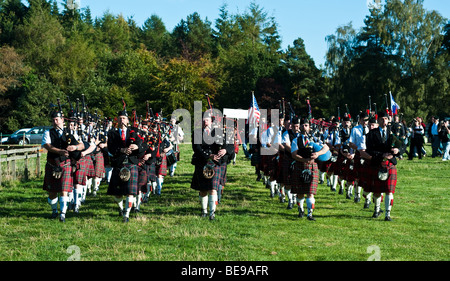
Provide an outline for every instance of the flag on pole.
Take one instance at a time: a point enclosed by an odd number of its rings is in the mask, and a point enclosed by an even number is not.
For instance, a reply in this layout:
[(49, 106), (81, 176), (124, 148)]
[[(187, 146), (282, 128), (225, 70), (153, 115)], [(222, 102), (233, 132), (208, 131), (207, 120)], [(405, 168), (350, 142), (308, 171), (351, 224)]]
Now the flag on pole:
[(399, 105), (395, 102), (391, 92), (390, 93), (391, 107), (391, 111), (393, 115), (399, 114), (398, 113), (398, 109), (400, 109)]
[(249, 125), (252, 124), (256, 127), (257, 123), (259, 122), (260, 116), (260, 110), (257, 104), (257, 102), (254, 96), (254, 93), (252, 93), (252, 101), (249, 109), (248, 116), (248, 123)]

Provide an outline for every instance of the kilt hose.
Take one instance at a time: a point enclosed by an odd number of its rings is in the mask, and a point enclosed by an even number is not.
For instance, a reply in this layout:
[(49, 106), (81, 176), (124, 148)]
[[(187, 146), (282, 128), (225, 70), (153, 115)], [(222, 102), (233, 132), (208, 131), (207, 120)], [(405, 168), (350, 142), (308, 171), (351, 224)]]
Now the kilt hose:
[(88, 178), (92, 178), (95, 177), (95, 171), (94, 162), (92, 156), (94, 155), (90, 154), (85, 156), (86, 158), (86, 175)]
[(104, 161), (104, 157), (102, 153), (101, 152), (94, 154), (94, 156), (95, 161), (94, 162), (95, 170), (94, 168), (95, 173), (95, 177), (100, 178), (104, 178), (106, 173), (105, 168)]
[(119, 175), (121, 168), (114, 167), (112, 171), (111, 178), (107, 191), (107, 195), (120, 196), (132, 195), (136, 196), (138, 188), (139, 176), (138, 165), (127, 163), (123, 165), (130, 170), (131, 174), (130, 179), (126, 182), (121, 181)]
[[(311, 194), (316, 195), (317, 191), (319, 175), (317, 164), (316, 161), (312, 164), (305, 163), (296, 161), (294, 165), (294, 170), (291, 175), (291, 193), (298, 194)], [(301, 179), (301, 175), (303, 170), (310, 169), (312, 178), (311, 183), (304, 183)]]
[(72, 169), (70, 159), (60, 163), (59, 165), (62, 169), (62, 173), (61, 178), (57, 179), (53, 177), (52, 172), (53, 174), (53, 167), (57, 164), (52, 160), (48, 159), (45, 168), (45, 173), (43, 185), (43, 189), (49, 192), (71, 192), (73, 189), (73, 182)]
[[(397, 170), (395, 165), (388, 161), (384, 161), (378, 166), (372, 166), (369, 168), (373, 171), (369, 174), (372, 176), (371, 185), (369, 183), (370, 191), (374, 193), (395, 193), (395, 191), (397, 180)], [(388, 169), (388, 176), (387, 180), (383, 181), (378, 178), (378, 172), (381, 167)]]
[(74, 172), (74, 185), (78, 184), (81, 185), (86, 185), (87, 175), (87, 168), (88, 162), (87, 158), (91, 156), (87, 155), (79, 159), (76, 163), (76, 169)]
[(206, 179), (203, 175), (203, 171), (204, 165), (195, 165), (195, 170), (192, 179), (191, 184), (191, 188), (195, 190), (204, 191), (215, 190), (219, 190), (219, 186), (221, 185), (222, 175), (222, 170), (221, 165), (214, 165), (214, 176), (210, 179)]

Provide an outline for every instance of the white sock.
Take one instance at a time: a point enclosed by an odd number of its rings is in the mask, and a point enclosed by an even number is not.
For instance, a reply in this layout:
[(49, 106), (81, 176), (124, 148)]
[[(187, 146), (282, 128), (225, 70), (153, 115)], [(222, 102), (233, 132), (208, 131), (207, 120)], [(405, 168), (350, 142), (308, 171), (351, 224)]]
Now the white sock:
[(355, 195), (358, 197), (360, 197), (361, 191), (362, 190), (361, 186), (360, 186), (355, 183), (356, 189)]
[(308, 215), (312, 215), (312, 213), (315, 207), (315, 198), (313, 197), (308, 197), (307, 199), (306, 197), (306, 202), (308, 211)]
[(275, 193), (275, 189), (276, 181), (271, 181), (269, 182), (270, 186), (271, 194), (274, 194)]
[(332, 182), (333, 190), (335, 190), (337, 186), (338, 180), (338, 176), (336, 175), (334, 175), (330, 178), (332, 178)]
[(157, 183), (156, 182), (152, 182), (152, 187), (153, 187), (152, 192), (154, 195), (156, 191)]
[(68, 196), (61, 196), (60, 199), (60, 208), (61, 216), (65, 216), (65, 214), (67, 210), (69, 200)]
[(92, 182), (92, 178), (88, 178), (86, 182), (86, 190), (90, 192), (89, 193), (91, 192)]
[(110, 181), (111, 176), (112, 172), (112, 167), (105, 167), (106, 175), (107, 183), (111, 182)]
[(83, 185), (82, 188), (82, 200), (84, 201), (86, 197), (87, 189), (87, 185)]
[(137, 209), (139, 210), (141, 202), (142, 197), (142, 193), (140, 192), (139, 192), (136, 198), (135, 203), (136, 209)]
[(394, 201), (393, 193), (388, 193), (387, 195), (386, 193), (385, 202), (386, 216), (390, 216), (390, 212), (393, 205), (393, 199)]
[(123, 211), (123, 199), (122, 197), (116, 198), (118, 197), (114, 197), (114, 200), (117, 204), (121, 211), (122, 209)]
[(374, 194), (374, 197), (375, 211), (379, 212), (380, 210), (380, 208), (382, 196), (378, 196), (377, 198)]
[(82, 186), (78, 186), (78, 184), (74, 190), (74, 203), (76, 207), (80, 207), (81, 204), (82, 194), (83, 196), (82, 192), (83, 194)]
[(95, 178), (94, 187), (94, 192), (98, 191), (99, 189), (100, 184), (101, 182), (101, 178), (97, 177)]
[(57, 210), (58, 197), (57, 197), (53, 199), (48, 198), (48, 203), (51, 207), (53, 212), (54, 211), (58, 211)]
[(216, 209), (217, 195), (218, 194), (213, 194), (215, 195), (208, 195), (208, 204), (210, 212), (210, 215), (214, 214)]
[(286, 189), (286, 194), (290, 203), (293, 203), (293, 199), (292, 194), (290, 189)]
[(304, 207), (303, 207), (305, 199), (305, 197), (299, 198), (297, 196), (297, 204), (300, 209), (303, 213), (304, 209)]
[(282, 185), (280, 189), (279, 196), (280, 198), (284, 198), (285, 196), (285, 187), (283, 186)]
[(132, 207), (133, 205), (134, 200), (135, 202), (135, 197), (133, 196), (127, 196), (126, 201), (125, 209), (125, 213), (124, 216), (128, 218)]
[(207, 213), (208, 203), (208, 196), (203, 196), (203, 197), (199, 195), (199, 199), (201, 204), (202, 213)]
[(156, 192), (159, 196), (161, 193), (162, 187), (164, 180), (165, 179), (161, 177), (157, 177), (156, 184), (157, 182), (157, 188)]

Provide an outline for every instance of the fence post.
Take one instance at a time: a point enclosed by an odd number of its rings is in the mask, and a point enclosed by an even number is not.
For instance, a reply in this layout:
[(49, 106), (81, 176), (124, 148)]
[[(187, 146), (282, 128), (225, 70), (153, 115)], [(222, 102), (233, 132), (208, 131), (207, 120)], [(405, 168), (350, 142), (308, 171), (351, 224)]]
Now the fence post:
[(25, 181), (28, 181), (29, 177), (29, 173), (28, 164), (29, 160), (28, 159), (28, 152), (25, 153), (24, 166), (24, 177)]
[(39, 178), (41, 174), (40, 159), (41, 154), (39, 149), (37, 150), (36, 165), (36, 177), (38, 177)]
[(11, 161), (12, 177), (12, 181), (15, 181), (16, 179), (16, 163), (15, 156), (16, 158), (16, 153), (14, 153), (12, 154), (12, 158), (13, 160)]

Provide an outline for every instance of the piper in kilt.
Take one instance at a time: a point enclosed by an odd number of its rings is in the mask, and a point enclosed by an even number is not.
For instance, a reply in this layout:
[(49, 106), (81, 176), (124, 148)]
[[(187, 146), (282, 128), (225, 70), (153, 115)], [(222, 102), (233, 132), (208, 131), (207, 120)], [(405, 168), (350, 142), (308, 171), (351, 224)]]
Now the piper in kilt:
[(306, 200), (307, 208), (308, 210), (307, 219), (314, 221), (315, 219), (312, 215), (315, 205), (315, 200), (314, 196), (317, 191), (319, 173), (316, 161), (315, 160), (321, 155), (325, 154), (329, 149), (327, 145), (323, 145), (322, 149), (317, 152), (313, 152), (311, 144), (312, 140), (309, 135), (310, 131), (310, 121), (306, 118), (301, 121), (300, 126), (301, 134), (293, 140), (291, 147), (292, 157), (295, 161), (292, 169), (291, 188), (291, 192), (297, 194), (297, 198), (299, 213), (299, 217), (303, 217), (304, 213), (303, 204), (305, 200), (305, 195), (307, 195)]
[[(207, 210), (209, 206), (209, 216), (210, 220), (214, 220), (217, 201), (218, 199), (217, 192), (220, 186), (222, 178), (222, 173), (221, 164), (228, 161), (228, 157), (233, 153), (234, 148), (233, 144), (226, 145), (224, 137), (216, 135), (216, 130), (212, 128), (212, 119), (211, 113), (207, 111), (203, 116), (203, 122), (201, 130), (196, 128), (193, 136), (192, 147), (194, 152), (191, 163), (195, 166), (195, 168), (191, 183), (191, 188), (199, 191), (199, 197), (201, 204), (201, 213), (202, 217), (206, 217), (208, 215)], [(202, 134), (202, 143), (195, 143), (195, 134)]]
[(64, 223), (69, 200), (68, 193), (73, 190), (73, 182), (71, 162), (69, 153), (72, 152), (84, 149), (83, 143), (78, 143), (69, 130), (64, 128), (64, 119), (62, 111), (61, 111), (51, 113), (52, 124), (53, 128), (45, 132), (43, 136), (41, 145), (48, 151), (43, 187), (48, 193), (48, 202), (52, 209), (52, 218), (56, 218), (58, 215), (57, 207), (58, 199), (58, 192), (60, 195), (59, 201), (60, 203), (60, 221)]
[(381, 200), (381, 194), (385, 192), (385, 221), (391, 221), (390, 215), (393, 202), (393, 195), (395, 191), (397, 180), (397, 171), (396, 167), (397, 161), (395, 157), (399, 152), (399, 148), (394, 147), (394, 139), (389, 125), (388, 127), (389, 116), (385, 111), (378, 116), (379, 128), (371, 129), (367, 135), (366, 143), (367, 147), (367, 152), (371, 157), (372, 180), (369, 185), (374, 196), (375, 202), (375, 208), (373, 216), (375, 218), (379, 216), (381, 212), (380, 208)]
[[(141, 138), (138, 136), (136, 128), (129, 126), (129, 119), (125, 108), (118, 113), (118, 128), (108, 131), (107, 142), (108, 149), (111, 156), (111, 165), (113, 169), (107, 193), (109, 195), (113, 195), (117, 204), (119, 207), (119, 213), (123, 218), (124, 223), (129, 221), (129, 215), (137, 194), (138, 190), (139, 173), (138, 168), (139, 159), (138, 157), (142, 152), (143, 148)], [(123, 196), (126, 196), (126, 200), (125, 211), (123, 205)]]

